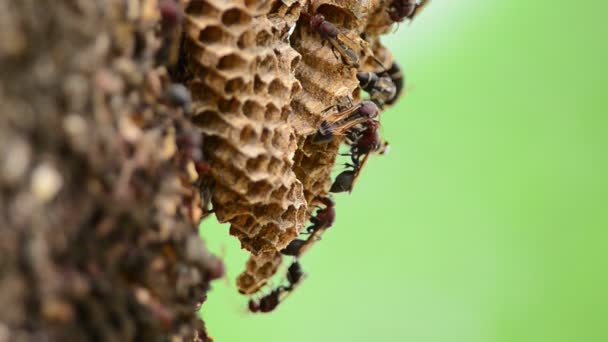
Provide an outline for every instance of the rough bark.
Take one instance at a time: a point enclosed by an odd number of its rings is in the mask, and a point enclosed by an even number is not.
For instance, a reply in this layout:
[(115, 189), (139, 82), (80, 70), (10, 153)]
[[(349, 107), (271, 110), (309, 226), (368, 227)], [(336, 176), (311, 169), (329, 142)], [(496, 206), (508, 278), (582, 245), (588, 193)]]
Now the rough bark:
[(0, 275), (0, 341), (50, 340), (55, 341), (113, 341), (126, 340), (161, 341), (178, 339), (207, 340), (204, 324), (197, 316), (198, 307), (205, 300), (210, 280), (221, 274), (221, 262), (208, 253), (198, 235), (197, 225), (200, 218), (200, 194), (193, 184), (200, 181), (194, 165), (201, 142), (180, 105), (181, 88), (172, 85), (162, 64), (166, 58), (160, 48), (169, 44), (159, 32), (159, 16), (156, 1), (106, 0), (62, 0), (58, 1), (0, 0)]

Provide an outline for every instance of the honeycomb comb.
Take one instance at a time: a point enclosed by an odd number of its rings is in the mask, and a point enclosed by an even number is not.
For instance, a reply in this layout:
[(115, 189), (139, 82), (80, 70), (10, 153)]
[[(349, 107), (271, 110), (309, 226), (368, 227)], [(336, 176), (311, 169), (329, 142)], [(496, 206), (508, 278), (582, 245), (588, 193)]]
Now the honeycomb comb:
[[(275, 273), (281, 262), (280, 250), (297, 236), (312, 213), (310, 204), (326, 195), (331, 184), (330, 174), (339, 150), (342, 138), (336, 138), (328, 144), (314, 144), (312, 138), (324, 118), (324, 109), (343, 101), (355, 103), (360, 100), (357, 70), (346, 66), (333, 50), (309, 25), (302, 12), (320, 13), (339, 28), (349, 42), (349, 46), (361, 56), (361, 70), (379, 69), (369, 57), (372, 53), (381, 55), (380, 60), (391, 62), (393, 57), (381, 45), (375, 34), (389, 31), (382, 0), (357, 1), (351, 0), (317, 1), (287, 0), (262, 1), (250, 0), (192, 0), (186, 6), (185, 42), (183, 52), (191, 77), (188, 82), (195, 104), (193, 120), (205, 135), (205, 153), (211, 166), (211, 176), (214, 181), (212, 201), (218, 221), (230, 223), (230, 233), (239, 239), (243, 248), (252, 254), (244, 272), (236, 279), (239, 292), (253, 294)], [(365, 41), (360, 36), (365, 30), (369, 31)]]

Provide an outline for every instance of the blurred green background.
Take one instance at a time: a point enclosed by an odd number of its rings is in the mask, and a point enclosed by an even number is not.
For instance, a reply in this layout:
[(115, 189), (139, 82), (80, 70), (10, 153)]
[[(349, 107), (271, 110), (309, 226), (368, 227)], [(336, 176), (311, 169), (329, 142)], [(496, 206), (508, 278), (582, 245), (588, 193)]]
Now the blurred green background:
[(394, 50), (408, 78), (407, 93), (398, 106), (383, 114), (383, 136), (391, 142), (391, 154), (372, 158), (351, 196), (337, 195), (337, 222), (302, 262), (309, 275), (301, 287), (271, 314), (255, 315), (246, 313), (246, 298), (238, 295), (233, 282), (247, 258), (235, 238), (228, 237), (228, 227), (207, 220), (200, 231), (215, 252), (225, 247), (230, 285), (217, 281), (202, 313), (212, 334), (217, 342), (250, 341), (413, 341), (420, 342), (533, 341), (608, 341), (608, 209), (608, 160), (606, 150), (608, 146), (608, 67), (608, 3), (601, 1), (458, 1), (434, 0), (411, 26), (406, 24), (384, 42)]

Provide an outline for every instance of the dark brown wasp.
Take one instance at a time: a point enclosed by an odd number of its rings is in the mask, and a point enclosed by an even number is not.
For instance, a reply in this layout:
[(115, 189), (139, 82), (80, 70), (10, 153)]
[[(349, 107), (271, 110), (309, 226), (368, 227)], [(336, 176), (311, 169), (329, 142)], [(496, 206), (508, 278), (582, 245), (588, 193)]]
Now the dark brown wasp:
[(293, 239), (283, 250), (282, 248), (281, 253), (284, 255), (298, 257), (302, 254), (304, 250), (304, 246), (306, 246), (308, 240), (297, 239)]
[(296, 260), (289, 266), (287, 274), (288, 285), (286, 289), (290, 291), (294, 290), (299, 283), (304, 279), (305, 275), (298, 261)]
[(360, 87), (370, 95), (370, 100), (381, 105), (394, 99), (396, 95), (396, 87), (391, 78), (387, 75), (383, 75), (382, 73), (366, 72), (358, 72), (356, 76), (360, 83)]
[(404, 77), (400, 68), (396, 61), (391, 66), (385, 73), (390, 77), (392, 81), (395, 86), (395, 93), (394, 97), (384, 103), (391, 105), (397, 101), (400, 96), (404, 86)]
[(431, 0), (394, 0), (389, 7), (389, 11), (388, 12), (391, 19), (395, 22), (401, 22), (406, 18), (412, 21), (418, 13), (419, 14), (422, 10)]
[(354, 165), (360, 165), (360, 157), (380, 149), (382, 144), (380, 136), (378, 132), (379, 122), (374, 120), (370, 120), (363, 123), (361, 130), (356, 131), (349, 133), (349, 139), (352, 141), (350, 151), (351, 159)]
[(404, 81), (403, 75), (399, 66), (396, 62), (394, 62), (389, 69), (379, 72), (358, 72), (357, 75), (361, 88), (370, 94), (370, 99), (380, 105), (385, 104), (390, 105), (396, 102), (400, 96), (403, 89)]
[(353, 188), (355, 183), (358, 178), (363, 167), (366, 163), (369, 156), (369, 153), (364, 155), (363, 159), (361, 160), (351, 154), (351, 158), (353, 162), (353, 164), (346, 163), (345, 166), (350, 169), (345, 170), (340, 173), (335, 179), (329, 191), (333, 193), (351, 192)]
[[(302, 12), (301, 16), (307, 21), (311, 30), (317, 32), (321, 37), (324, 45), (326, 41), (329, 41), (332, 47), (332, 51), (337, 59), (341, 59), (344, 64), (349, 67), (359, 68), (360, 54), (362, 53), (370, 56), (377, 63), (384, 68), (382, 62), (374, 56), (373, 52), (369, 48), (365, 40), (360, 40), (356, 42), (346, 34), (329, 21), (320, 13), (311, 14), (309, 5), (308, 12)], [(336, 55), (336, 50), (340, 56)]]
[(375, 119), (379, 113), (379, 107), (372, 101), (363, 101), (356, 105), (328, 116), (325, 119), (321, 124), (313, 140), (314, 143), (326, 143), (331, 141), (334, 136), (345, 135), (352, 128), (367, 121)]
[(353, 184), (358, 173), (360, 169), (356, 168), (351, 169), (353, 170), (346, 170), (340, 173), (336, 178), (329, 191), (333, 193), (349, 192), (352, 191)]
[(329, 197), (325, 197), (320, 200), (326, 207), (318, 209), (316, 215), (311, 218), (312, 225), (306, 228), (306, 234), (310, 234), (309, 238), (305, 240), (301, 239), (293, 239), (281, 252), (282, 254), (290, 256), (299, 257), (316, 241), (320, 239), (321, 233), (333, 225), (335, 218), (335, 204)]
[(291, 292), (295, 289), (304, 278), (305, 274), (302, 270), (298, 261), (296, 260), (288, 267), (287, 276), (288, 286), (280, 285), (275, 288), (269, 293), (258, 300), (251, 299), (248, 304), (249, 310), (254, 313), (260, 312), (265, 313), (273, 311), (287, 296)]
[(339, 31), (337, 27), (332, 23), (326, 20), (324, 16), (318, 13), (314, 14), (310, 14), (309, 12), (302, 12), (302, 17), (309, 23), (310, 29), (316, 32), (320, 35), (324, 42), (327, 41), (332, 45), (332, 51), (338, 51), (344, 64), (350, 67), (359, 68), (359, 55), (348, 46), (345, 42), (346, 41), (353, 43), (351, 39)]
[[(351, 157), (352, 164), (347, 163), (346, 165), (349, 169), (341, 172), (336, 178), (330, 189), (331, 193), (351, 192), (354, 185), (370, 153), (379, 150), (384, 154), (386, 150), (382, 145), (380, 137), (378, 133), (379, 123), (374, 120), (364, 122), (361, 130), (349, 132), (349, 138), (351, 141), (351, 147), (349, 156)], [(387, 147), (388, 143), (383, 146)]]
[(319, 200), (326, 206), (323, 208), (318, 209), (315, 216), (311, 217), (310, 221), (314, 224), (306, 228), (307, 233), (310, 234), (320, 229), (327, 229), (332, 226), (335, 219), (335, 205), (332, 199), (328, 197), (324, 197)]
[(258, 300), (250, 299), (248, 306), (250, 311), (254, 313), (260, 312), (265, 313), (273, 311), (279, 304), (281, 300), (282, 295), (287, 291), (285, 286), (278, 286), (269, 293), (262, 297)]
[(346, 164), (346, 166), (352, 168), (341, 172), (335, 179), (329, 191), (333, 193), (347, 192), (351, 192), (357, 179), (358, 179), (361, 170), (368, 160), (369, 154), (365, 154), (362, 160), (355, 164)]

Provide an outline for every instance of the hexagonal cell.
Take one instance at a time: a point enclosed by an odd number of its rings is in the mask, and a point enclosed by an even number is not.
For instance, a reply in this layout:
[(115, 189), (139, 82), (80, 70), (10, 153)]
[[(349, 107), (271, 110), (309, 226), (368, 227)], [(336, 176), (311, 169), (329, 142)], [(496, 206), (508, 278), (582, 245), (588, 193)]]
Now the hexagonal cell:
[[(272, 187), (267, 181), (263, 180), (262, 181), (252, 182), (254, 183), (249, 183), (247, 194), (257, 196), (265, 196), (272, 191)], [(254, 211), (254, 215), (257, 217), (266, 217), (268, 213), (264, 211), (261, 214)]]
[(246, 25), (251, 21), (251, 17), (244, 10), (235, 7), (227, 10), (224, 12), (221, 19), (223, 24), (227, 26), (238, 25)]
[(251, 10), (258, 12), (266, 12), (270, 10), (269, 6), (273, 3), (273, 1), (269, 1), (251, 0), (244, 0), (245, 6)]
[(352, 29), (356, 27), (358, 20), (356, 16), (348, 9), (339, 7), (331, 4), (323, 4), (316, 8), (317, 13), (324, 15), (325, 19), (335, 24), (335, 25), (339, 25), (347, 29)]
[(247, 170), (251, 172), (261, 171), (265, 171), (269, 162), (270, 158), (264, 155), (261, 155), (257, 157), (252, 159), (248, 159), (246, 166)]
[(260, 1), (258, 0), (245, 0), (245, 5), (249, 8), (256, 8), (258, 5)]
[(262, 250), (262, 248), (266, 247), (268, 246), (268, 242), (263, 240), (258, 237), (260, 236), (255, 236), (257, 237), (251, 238), (240, 239), (241, 241), (241, 248), (244, 248), (249, 251), (253, 253), (256, 253)]
[(294, 2), (287, 10), (285, 15), (288, 16), (292, 16), (296, 17), (300, 14), (301, 4), (298, 2)]
[(268, 88), (268, 91), (271, 96), (279, 97), (287, 95), (288, 89), (278, 78), (273, 80), (270, 84)]
[(240, 215), (235, 218), (231, 220), (232, 226), (236, 230), (249, 237), (253, 237), (259, 232), (260, 228), (255, 219), (255, 218), (248, 214)]
[(238, 113), (238, 112), (240, 108), (241, 104), (238, 99), (234, 98), (224, 99), (226, 98), (220, 98), (218, 102), (218, 108), (221, 113)]
[(274, 6), (270, 9), (269, 14), (275, 15), (278, 14), (279, 16), (283, 16), (283, 12), (282, 10), (285, 6), (282, 1), (277, 1), (272, 5)]
[(262, 121), (264, 117), (264, 108), (260, 104), (253, 100), (248, 100), (244, 103), (243, 108), (243, 114), (247, 117), (255, 121)]
[(281, 131), (280, 130), (276, 130), (274, 135), (272, 139), (272, 146), (277, 149), (280, 149), (282, 144), (283, 139), (283, 135)]
[(289, 206), (287, 210), (281, 215), (281, 219), (285, 221), (292, 222), (294, 222), (296, 217), (297, 211), (297, 209), (292, 205), (290, 206)]
[(260, 231), (260, 227), (255, 220), (251, 215), (246, 214), (244, 215), (240, 215), (236, 217), (231, 220), (232, 224), (230, 227), (231, 234), (236, 235), (242, 237), (253, 237), (257, 235)]
[(266, 121), (275, 121), (279, 119), (281, 112), (279, 108), (271, 102), (266, 105), (266, 109), (265, 114), (264, 116)]
[[(254, 206), (253, 209), (254, 216), (259, 217), (266, 217), (269, 215), (272, 217), (278, 217), (283, 211), (281, 204), (271, 203), (270, 204), (258, 205)], [(282, 231), (279, 229), (277, 229), (276, 233), (278, 234)], [(268, 189), (268, 193), (269, 192), (273, 189)]]
[(242, 91), (245, 87), (245, 83), (242, 78), (238, 77), (237, 78), (231, 79), (225, 82), (224, 91), (226, 94), (230, 94), (235, 93)]
[(276, 270), (276, 266), (272, 263), (268, 262), (264, 264), (256, 271), (256, 276), (257, 276), (264, 279), (272, 277)]
[(268, 46), (272, 43), (273, 37), (273, 35), (269, 32), (265, 30), (261, 30), (263, 31), (258, 32), (256, 36), (256, 45), (261, 46), (263, 47)]
[(254, 92), (257, 94), (262, 94), (264, 93), (266, 89), (266, 85), (262, 80), (259, 75), (256, 74), (254, 78)]
[(294, 98), (297, 94), (298, 93), (302, 90), (302, 87), (299, 81), (297, 81), (297, 80), (293, 82), (291, 86), (291, 98)]
[(249, 125), (245, 125), (247, 126), (243, 127), (240, 133), (239, 139), (241, 144), (246, 144), (255, 143), (257, 140), (257, 135), (253, 127)]
[(220, 42), (225, 40), (227, 35), (230, 35), (224, 31), (221, 27), (217, 26), (208, 26), (200, 31), (198, 39), (201, 43), (208, 44), (212, 44)]
[(219, 61), (217, 67), (220, 70), (242, 70), (247, 69), (248, 65), (247, 61), (237, 54), (236, 53), (232, 53), (222, 57)]
[(288, 122), (287, 121), (288, 119), (291, 114), (293, 114), (293, 109), (290, 107), (292, 106), (286, 105), (288, 106), (284, 106), (281, 111), (280, 121)]
[(217, 17), (219, 14), (219, 10), (214, 7), (205, 1), (190, 1), (187, 6), (185, 10), (186, 13), (194, 15), (198, 15), (208, 17)]
[(257, 260), (253, 258), (249, 258), (246, 263), (246, 265), (245, 267), (247, 272), (252, 273), (254, 273), (257, 268), (259, 267), (258, 264)]
[(238, 277), (236, 281), (237, 282), (237, 286), (242, 294), (246, 294), (255, 293), (256, 289), (255, 288), (256, 282), (255, 278), (251, 275), (247, 273), (243, 273), (238, 276)]
[(272, 136), (272, 131), (266, 127), (264, 127), (261, 134), (260, 141), (265, 144), (268, 143)]
[(288, 188), (284, 186), (281, 186), (273, 191), (271, 195), (271, 197), (278, 201), (283, 201), (284, 198), (288, 190)]
[(278, 159), (276, 158), (271, 158), (267, 167), (269, 173), (275, 175), (279, 174), (280, 169), (283, 163)]
[(252, 31), (248, 30), (241, 34), (237, 42), (237, 46), (241, 49), (245, 49), (254, 46), (256, 38), (254, 33)]
[(239, 227), (242, 227), (249, 217), (252, 217), (249, 215), (240, 215), (233, 218), (232, 221), (233, 224)]
[(193, 123), (201, 127), (205, 127), (213, 129), (219, 132), (224, 132), (230, 128), (230, 127), (225, 121), (220, 118), (220, 114), (214, 111), (210, 110), (205, 110), (195, 114), (193, 118)]
[(260, 74), (264, 74), (269, 73), (277, 69), (277, 62), (276, 58), (273, 53), (261, 58), (258, 57), (256, 65), (257, 69)]
[(211, 106), (215, 105), (218, 101), (219, 95), (209, 88), (206, 84), (199, 80), (195, 80), (189, 84), (189, 88), (191, 92), (193, 100), (196, 100)]

